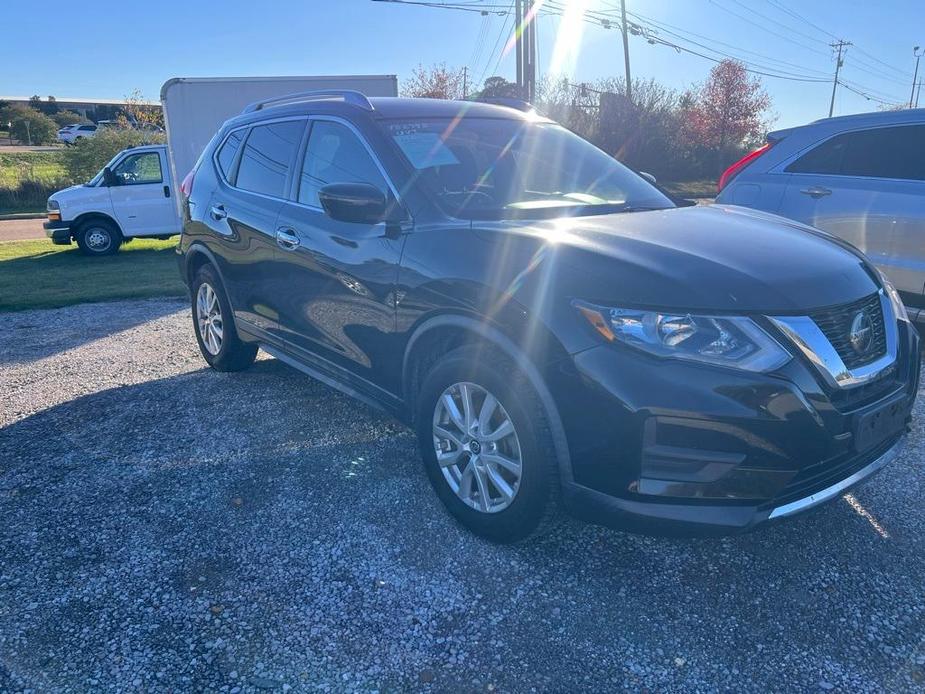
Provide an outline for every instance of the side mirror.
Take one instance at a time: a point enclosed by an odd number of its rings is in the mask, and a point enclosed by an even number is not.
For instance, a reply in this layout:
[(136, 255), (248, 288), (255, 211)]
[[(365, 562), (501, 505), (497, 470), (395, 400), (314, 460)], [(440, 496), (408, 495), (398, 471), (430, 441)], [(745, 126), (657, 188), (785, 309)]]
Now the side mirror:
[(113, 172), (110, 167), (106, 166), (103, 171), (103, 181), (106, 186), (117, 186), (120, 184), (119, 180)]
[(345, 222), (367, 224), (375, 224), (386, 220), (387, 201), (383, 192), (373, 185), (365, 183), (334, 183), (325, 186), (319, 190), (319, 199), (326, 214), (333, 219)]
[(639, 175), (648, 182), (653, 185), (657, 185), (657, 180), (655, 176), (647, 172), (639, 171)]

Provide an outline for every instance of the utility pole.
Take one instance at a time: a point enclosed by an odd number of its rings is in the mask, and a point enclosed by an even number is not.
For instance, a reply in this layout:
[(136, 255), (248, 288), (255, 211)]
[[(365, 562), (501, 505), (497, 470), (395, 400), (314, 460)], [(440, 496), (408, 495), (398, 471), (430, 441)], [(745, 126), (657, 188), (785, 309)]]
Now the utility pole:
[(915, 104), (915, 108), (919, 108), (919, 99), (921, 95), (922, 87), (922, 80), (919, 80), (917, 94), (916, 92)]
[(836, 68), (830, 104), (829, 117), (832, 117), (834, 110), (834, 104), (840, 70), (843, 65), (843, 50), (853, 44), (844, 40), (840, 40), (829, 45), (837, 51)]
[(919, 46), (915, 46), (913, 53), (916, 59), (916, 63), (912, 86), (912, 92), (910, 96), (909, 109), (913, 108), (913, 103), (915, 95), (918, 77), (919, 63), (921, 58), (925, 51), (921, 51)]
[(632, 90), (630, 64), (629, 45), (629, 39), (628, 26), (626, 12), (626, 0), (621, 0), (621, 11), (622, 33), (625, 68), (626, 94), (627, 100), (632, 104)]
[(536, 16), (534, 9), (534, 0), (515, 0), (515, 48), (517, 68), (517, 84), (519, 98), (528, 101), (534, 101), (536, 88), (536, 35), (534, 23)]
[(467, 66), (463, 66), (463, 98), (464, 100), (468, 97), (467, 88), (467, 84), (468, 70)]
[(524, 97), (524, 82), (522, 36), (523, 10), (522, 0), (515, 0), (515, 18), (514, 25), (516, 68), (516, 82), (519, 96)]
[(534, 0), (527, 0), (525, 7), (524, 27), (525, 43), (524, 75), (525, 81), (525, 101), (532, 102), (535, 100), (536, 90), (536, 33), (535, 28), (536, 14), (534, 10)]

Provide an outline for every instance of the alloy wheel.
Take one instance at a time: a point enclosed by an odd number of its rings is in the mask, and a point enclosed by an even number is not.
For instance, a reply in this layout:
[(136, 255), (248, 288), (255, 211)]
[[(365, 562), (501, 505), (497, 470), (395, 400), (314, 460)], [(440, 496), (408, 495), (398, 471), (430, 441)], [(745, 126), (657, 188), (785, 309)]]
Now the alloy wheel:
[(220, 304), (216, 293), (212, 286), (204, 282), (199, 287), (197, 294), (196, 307), (197, 321), (201, 339), (207, 351), (213, 356), (217, 356), (221, 349), (223, 337), (223, 322)]
[(519, 489), (522, 473), (522, 458), (520, 442), (510, 416), (495, 396), (483, 387), (470, 382), (458, 382), (446, 388), (436, 403), (433, 419), (433, 438), (437, 460), (444, 478), (454, 493), (469, 507), (485, 513), (495, 513), (506, 509), (513, 501)]

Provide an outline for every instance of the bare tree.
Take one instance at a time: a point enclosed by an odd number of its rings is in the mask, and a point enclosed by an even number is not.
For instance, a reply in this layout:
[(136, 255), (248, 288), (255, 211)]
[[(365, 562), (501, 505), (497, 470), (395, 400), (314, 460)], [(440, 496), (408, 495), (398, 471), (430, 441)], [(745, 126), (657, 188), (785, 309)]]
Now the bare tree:
[(403, 85), (402, 96), (444, 99), (459, 99), (463, 97), (463, 70), (449, 69), (444, 62), (427, 68), (421, 65), (414, 69), (411, 76)]

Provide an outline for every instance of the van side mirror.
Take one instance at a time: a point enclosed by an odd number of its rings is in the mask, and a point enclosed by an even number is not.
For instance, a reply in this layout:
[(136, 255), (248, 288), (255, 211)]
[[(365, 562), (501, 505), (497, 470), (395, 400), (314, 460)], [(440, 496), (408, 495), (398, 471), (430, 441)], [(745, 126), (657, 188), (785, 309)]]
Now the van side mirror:
[(118, 186), (120, 182), (113, 172), (110, 167), (106, 166), (103, 170), (103, 181), (106, 186)]
[(657, 180), (655, 176), (647, 172), (641, 171), (640, 170), (639, 175), (648, 182), (653, 185), (657, 185)]
[(387, 200), (385, 194), (375, 186), (365, 183), (333, 183), (322, 187), (319, 192), (319, 199), (326, 214), (333, 219), (344, 222), (368, 224), (375, 224), (386, 220)]

